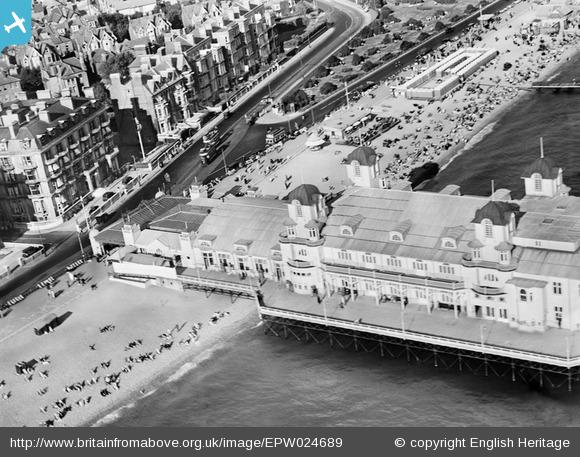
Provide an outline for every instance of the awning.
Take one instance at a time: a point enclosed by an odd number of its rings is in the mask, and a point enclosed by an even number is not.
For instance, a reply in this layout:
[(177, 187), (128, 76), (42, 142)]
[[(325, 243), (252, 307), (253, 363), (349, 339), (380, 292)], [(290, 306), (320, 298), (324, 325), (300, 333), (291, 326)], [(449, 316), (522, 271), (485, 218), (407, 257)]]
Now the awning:
[(513, 278), (505, 282), (507, 284), (511, 284), (517, 287), (526, 288), (543, 288), (549, 283), (541, 280), (532, 279), (528, 278)]

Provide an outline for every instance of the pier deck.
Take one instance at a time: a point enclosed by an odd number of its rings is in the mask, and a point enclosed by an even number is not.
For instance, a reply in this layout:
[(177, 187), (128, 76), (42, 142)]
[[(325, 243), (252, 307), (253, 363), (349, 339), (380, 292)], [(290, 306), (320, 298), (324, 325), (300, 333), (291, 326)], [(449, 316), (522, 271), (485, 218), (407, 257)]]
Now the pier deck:
[(327, 298), (319, 305), (315, 297), (293, 294), (285, 290), (282, 286), (270, 283), (263, 289), (264, 297), (260, 312), (262, 316), (291, 320), (404, 340), (451, 348), (456, 350), (489, 355), (568, 369), (580, 366), (580, 332), (551, 328), (542, 333), (526, 333), (510, 328), (508, 324), (491, 320), (470, 318), (461, 314), (457, 319), (452, 311), (436, 309), (429, 313), (425, 307), (411, 303), (402, 311), (400, 302), (377, 303), (374, 299), (367, 297), (360, 297), (355, 300), (350, 300), (342, 309), (340, 296), (336, 295)]

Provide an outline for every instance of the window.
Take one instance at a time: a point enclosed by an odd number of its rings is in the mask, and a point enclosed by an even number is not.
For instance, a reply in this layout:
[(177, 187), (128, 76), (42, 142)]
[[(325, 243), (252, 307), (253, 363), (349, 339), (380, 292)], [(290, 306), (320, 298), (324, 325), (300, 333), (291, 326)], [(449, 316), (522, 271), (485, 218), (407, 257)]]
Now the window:
[(553, 293), (556, 295), (562, 295), (562, 284), (559, 282), (553, 282)]
[(416, 298), (419, 299), (426, 299), (426, 294), (425, 289), (419, 288), (421, 289), (416, 289)]
[(341, 231), (341, 233), (342, 235), (351, 236), (353, 235), (352, 229), (349, 227), (343, 227)]
[(364, 253), (366, 254), (363, 254), (363, 262), (375, 264), (376, 262), (376, 257), (373, 255), (368, 253)]
[(554, 309), (554, 318), (557, 323), (560, 328), (562, 324), (563, 312), (563, 307), (559, 306), (555, 306)]
[(475, 248), (474, 250), (473, 248), (473, 259), (480, 259), (481, 257), (481, 252), (479, 248)]
[(391, 241), (402, 242), (403, 240), (403, 238), (401, 234), (396, 232), (391, 234)]
[(440, 273), (453, 275), (455, 272), (454, 267), (451, 266), (447, 264), (441, 264), (439, 268)]
[(303, 213), (301, 204), (297, 201), (294, 202), (295, 207), (296, 217), (303, 217)]
[(534, 173), (532, 177), (533, 178), (534, 186), (534, 190), (537, 192), (541, 192), (542, 190), (542, 176), (538, 173)]
[(507, 251), (501, 251), (500, 254), (500, 262), (508, 262), (509, 260), (509, 252)]
[(44, 202), (41, 200), (37, 200), (33, 202), (34, 208), (36, 214), (41, 214), (45, 213), (45, 209)]
[(486, 281), (492, 282), (496, 282), (498, 281), (498, 277), (494, 274), (488, 273), (489, 274), (485, 274), (483, 279)]
[(495, 317), (495, 308), (491, 306), (486, 306), (486, 316), (491, 318)]
[(317, 238), (318, 236), (318, 229), (316, 228), (310, 228), (309, 231), (309, 237), (312, 238)]
[(287, 231), (288, 237), (292, 237), (296, 236), (296, 232), (294, 227), (287, 227)]
[(305, 249), (299, 249), (298, 251), (298, 255), (301, 256), (306, 257), (307, 255), (307, 250)]
[(351, 260), (351, 254), (348, 252), (344, 250), (342, 250), (338, 252), (338, 258), (341, 260)]
[(449, 239), (445, 239), (443, 243), (443, 247), (447, 248), (451, 248), (452, 249), (456, 248), (456, 244), (454, 240)]
[(386, 263), (388, 266), (395, 267), (401, 267), (401, 260), (395, 257), (391, 256), (386, 258)]
[(484, 219), (482, 222), (482, 223), (484, 227), (484, 234), (486, 238), (493, 238), (493, 225), (490, 219)]
[(413, 268), (416, 270), (422, 271), (426, 271), (427, 269), (427, 265), (421, 260), (417, 260), (413, 262)]
[(507, 319), (507, 309), (500, 308), (499, 311), (499, 317), (502, 319)]
[(527, 291), (524, 289), (520, 289), (520, 294), (519, 292), (520, 297), (520, 301), (527, 301), (528, 299)]
[(358, 161), (353, 161), (352, 164), (355, 178), (356, 177), (360, 177), (361, 175), (360, 165)]

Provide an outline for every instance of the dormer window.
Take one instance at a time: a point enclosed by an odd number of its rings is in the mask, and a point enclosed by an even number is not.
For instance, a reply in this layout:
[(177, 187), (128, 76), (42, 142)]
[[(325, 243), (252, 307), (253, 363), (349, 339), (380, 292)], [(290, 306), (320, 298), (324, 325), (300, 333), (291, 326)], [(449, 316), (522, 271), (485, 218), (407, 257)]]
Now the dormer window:
[(318, 238), (318, 229), (316, 228), (310, 228), (309, 231), (309, 237), (314, 239)]
[(484, 229), (484, 234), (486, 238), (493, 238), (493, 225), (492, 221), (488, 219), (484, 219), (482, 222)]
[(443, 248), (454, 249), (458, 248), (457, 247), (456, 241), (454, 239), (450, 238), (445, 238), (442, 240), (442, 244)]
[(296, 231), (294, 227), (287, 227), (287, 236), (291, 238), (296, 236)]
[(520, 301), (524, 302), (528, 300), (528, 295), (526, 290), (524, 289), (520, 289), (520, 294), (519, 292), (520, 300)]
[(508, 263), (509, 261), (509, 252), (507, 251), (501, 251), (500, 254), (500, 263)]
[(473, 259), (480, 259), (481, 257), (481, 252), (479, 248), (476, 248), (472, 250)]
[(401, 242), (403, 241), (403, 237), (401, 233), (397, 232), (392, 232), (390, 235), (390, 241), (397, 242)]
[(353, 236), (352, 228), (348, 226), (343, 226), (341, 229), (341, 234), (345, 236)]
[(537, 173), (535, 173), (532, 175), (532, 179), (534, 184), (534, 190), (537, 192), (541, 192), (542, 190), (542, 178), (541, 174)]

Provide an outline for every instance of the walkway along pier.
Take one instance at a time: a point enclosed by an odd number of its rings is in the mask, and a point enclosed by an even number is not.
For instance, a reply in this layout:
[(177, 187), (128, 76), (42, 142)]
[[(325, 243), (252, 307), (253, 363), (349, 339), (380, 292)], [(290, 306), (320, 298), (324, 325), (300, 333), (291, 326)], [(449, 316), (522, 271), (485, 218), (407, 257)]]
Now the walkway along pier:
[[(525, 383), (541, 389), (566, 389), (571, 392), (574, 384), (580, 381), (580, 356), (571, 357), (569, 347), (564, 355), (540, 352), (522, 347), (506, 347), (484, 341), (483, 332), (479, 342), (456, 338), (440, 333), (436, 333), (439, 327), (436, 321), (431, 334), (409, 330), (399, 323), (389, 326), (367, 323), (361, 318), (349, 321), (333, 316), (331, 310), (323, 309), (321, 315), (287, 309), (285, 300), (279, 304), (268, 304), (268, 298), (258, 294), (258, 308), (264, 327), (265, 334), (286, 338), (292, 337), (298, 341), (325, 344), (341, 349), (378, 353), (381, 357), (404, 358), (410, 363), (433, 363), (434, 367), (449, 369), (457, 367), (458, 371), (487, 376), (493, 375)], [(541, 340), (544, 336), (540, 334), (523, 334)], [(506, 330), (516, 334), (521, 332), (506, 328)], [(309, 297), (301, 297), (305, 301), (309, 301)], [(294, 302), (287, 308), (295, 308)], [(319, 306), (323, 308), (323, 302)]]

